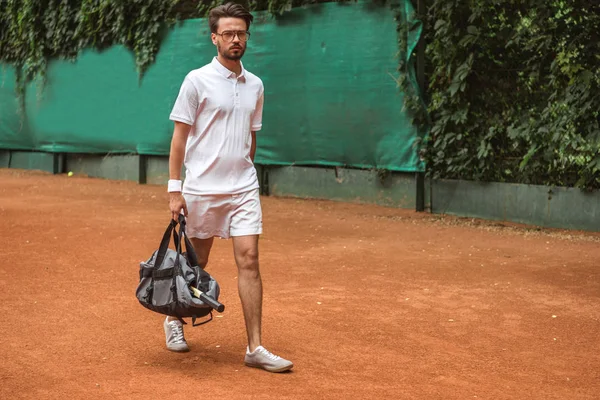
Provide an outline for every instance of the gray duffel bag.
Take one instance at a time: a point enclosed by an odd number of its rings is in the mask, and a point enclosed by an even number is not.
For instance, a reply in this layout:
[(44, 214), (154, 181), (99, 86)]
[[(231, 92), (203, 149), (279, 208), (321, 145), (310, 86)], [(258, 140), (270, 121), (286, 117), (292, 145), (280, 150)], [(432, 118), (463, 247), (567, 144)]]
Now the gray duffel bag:
[[(191, 244), (185, 233), (185, 217), (180, 215), (179, 221), (172, 220), (166, 230), (159, 247), (146, 262), (140, 262), (139, 281), (136, 292), (136, 296), (141, 305), (148, 309), (161, 314), (176, 317), (185, 324), (184, 318), (192, 318), (193, 327), (212, 321), (212, 309), (223, 312), (224, 306), (218, 300), (220, 289), (218, 284), (212, 276), (198, 266), (197, 257)], [(172, 235), (176, 250), (172, 250), (168, 246)], [(209, 319), (197, 324), (196, 319), (209, 316)], [(182, 253), (181, 243), (182, 239), (185, 243), (186, 252)], [(176, 228), (179, 222), (179, 235)]]

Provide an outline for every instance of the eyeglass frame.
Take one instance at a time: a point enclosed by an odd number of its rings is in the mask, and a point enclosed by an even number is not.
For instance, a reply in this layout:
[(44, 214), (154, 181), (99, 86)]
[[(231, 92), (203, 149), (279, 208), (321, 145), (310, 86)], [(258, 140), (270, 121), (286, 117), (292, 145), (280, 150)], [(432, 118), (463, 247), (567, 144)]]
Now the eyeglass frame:
[[(221, 36), (225, 42), (230, 43), (234, 41), (236, 37), (242, 42), (246, 42), (249, 40), (250, 36), (251, 35), (249, 31), (240, 31), (226, 30), (221, 33), (215, 33), (215, 35)], [(227, 33), (229, 33), (233, 34), (232, 38), (230, 41), (224, 40), (226, 39), (222, 36)], [(239, 35), (241, 34), (245, 34), (246, 36), (246, 40), (242, 40)]]

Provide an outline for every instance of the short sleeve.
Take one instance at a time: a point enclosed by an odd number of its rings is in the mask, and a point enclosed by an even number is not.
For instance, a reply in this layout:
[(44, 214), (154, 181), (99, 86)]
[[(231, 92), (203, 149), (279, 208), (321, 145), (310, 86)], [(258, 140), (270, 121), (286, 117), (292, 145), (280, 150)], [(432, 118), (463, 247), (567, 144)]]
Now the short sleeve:
[(189, 125), (194, 125), (198, 113), (199, 101), (199, 95), (198, 91), (191, 80), (187, 76), (183, 82), (176, 100), (170, 115), (170, 120), (185, 123)]
[(261, 130), (262, 126), (262, 119), (264, 100), (264, 88), (261, 87), (261, 92), (257, 101), (254, 112), (252, 117), (251, 128), (252, 131), (257, 131)]

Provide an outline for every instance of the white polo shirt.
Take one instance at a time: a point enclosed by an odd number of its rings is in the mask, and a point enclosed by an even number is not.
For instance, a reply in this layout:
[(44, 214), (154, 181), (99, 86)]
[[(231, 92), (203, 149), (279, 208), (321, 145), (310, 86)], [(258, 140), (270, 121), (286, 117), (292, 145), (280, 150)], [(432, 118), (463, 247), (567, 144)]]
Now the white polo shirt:
[(262, 115), (264, 96), (264, 87), (260, 78), (242, 68), (242, 73), (238, 76), (222, 65), (215, 57), (210, 64), (192, 71), (185, 77), (170, 116), (171, 120), (185, 123), (192, 126), (187, 142), (184, 162), (186, 174), (182, 192), (199, 195), (218, 194), (236, 194), (251, 190), (259, 187), (256, 170), (250, 157), (252, 140), (251, 131), (259, 131), (262, 126)]

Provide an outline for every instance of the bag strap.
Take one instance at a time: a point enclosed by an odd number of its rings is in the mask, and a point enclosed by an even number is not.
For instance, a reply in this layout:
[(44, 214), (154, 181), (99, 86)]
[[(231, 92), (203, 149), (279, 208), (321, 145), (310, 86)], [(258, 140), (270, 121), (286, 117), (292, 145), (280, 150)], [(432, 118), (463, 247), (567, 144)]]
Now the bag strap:
[(198, 266), (198, 259), (193, 246), (190, 241), (185, 231), (186, 223), (185, 217), (180, 214), (179, 217), (179, 227), (180, 225), (179, 235), (174, 231), (174, 239), (178, 254), (181, 254), (181, 238), (183, 237), (185, 243), (185, 247), (188, 261), (189, 261), (191, 267)]
[(211, 308), (209, 315), (210, 318), (209, 319), (202, 322), (196, 323), (197, 317), (193, 317), (192, 320), (192, 326), (194, 327), (202, 325), (212, 321), (213, 317), (212, 309)]
[(166, 229), (160, 244), (156, 259), (154, 263), (153, 270), (157, 270), (161, 266), (163, 262), (170, 242), (171, 234), (174, 230), (177, 224), (177, 221), (171, 219), (171, 221)]

